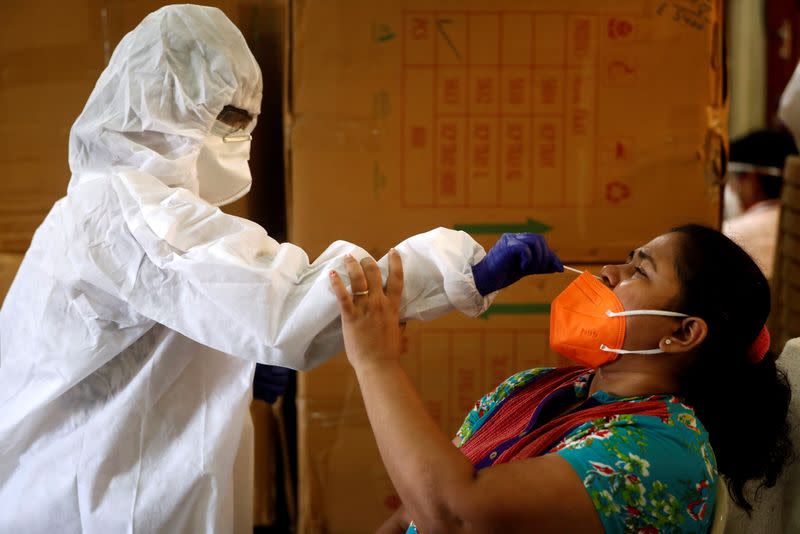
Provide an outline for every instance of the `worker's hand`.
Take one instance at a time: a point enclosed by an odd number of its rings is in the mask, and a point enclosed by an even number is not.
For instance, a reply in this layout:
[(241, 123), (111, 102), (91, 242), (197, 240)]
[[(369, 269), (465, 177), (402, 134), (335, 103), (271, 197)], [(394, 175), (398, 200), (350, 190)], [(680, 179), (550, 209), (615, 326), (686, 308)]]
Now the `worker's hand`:
[(402, 264), (399, 253), (392, 249), (389, 254), (389, 271), (385, 292), (383, 286), (381, 273), (375, 261), (371, 258), (365, 258), (360, 264), (350, 256), (345, 257), (345, 265), (351, 284), (352, 295), (347, 289), (342, 280), (335, 271), (330, 272), (332, 286), (338, 300), (342, 318), (343, 334), (346, 352), (351, 364), (358, 371), (362, 366), (376, 365), (397, 360), (404, 349), (398, 311), (403, 287)]
[(539, 234), (527, 233), (508, 234), (502, 236), (483, 259), (472, 268), (476, 286), (481, 295), (486, 295), (510, 285), (527, 275), (563, 272), (563, 264), (548, 246), (543, 236)]
[(253, 398), (265, 401), (270, 404), (275, 402), (279, 396), (285, 393), (289, 380), (289, 369), (283, 367), (261, 364), (257, 363), (253, 383)]

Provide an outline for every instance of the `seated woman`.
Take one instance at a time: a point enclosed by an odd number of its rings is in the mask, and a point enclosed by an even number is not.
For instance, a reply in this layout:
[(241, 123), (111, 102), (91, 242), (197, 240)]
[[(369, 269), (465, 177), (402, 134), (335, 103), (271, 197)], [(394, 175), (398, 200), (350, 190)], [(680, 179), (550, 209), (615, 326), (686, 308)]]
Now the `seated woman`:
[(432, 420), (399, 362), (403, 342), (396, 312), (403, 284), (400, 256), (392, 251), (386, 291), (374, 261), (347, 261), (354, 298), (334, 272), (330, 277), (342, 311), (344, 337), (349, 360), (355, 370), (382, 458), (404, 505), (380, 530), (384, 532), (546, 532), (707, 532), (711, 523), (718, 473), (723, 474), (734, 502), (746, 509), (751, 508), (742, 488), (750, 479), (772, 486), (792, 452), (788, 437), (787, 411), (791, 395), (785, 375), (775, 364), (765, 325), (771, 306), (766, 278), (746, 253), (715, 229), (686, 225), (659, 237), (632, 253), (625, 264), (603, 267), (600, 280), (584, 272), (553, 302), (550, 335), (553, 348), (581, 365), (577, 367), (525, 370), (511, 377), (475, 404), (452, 444)]

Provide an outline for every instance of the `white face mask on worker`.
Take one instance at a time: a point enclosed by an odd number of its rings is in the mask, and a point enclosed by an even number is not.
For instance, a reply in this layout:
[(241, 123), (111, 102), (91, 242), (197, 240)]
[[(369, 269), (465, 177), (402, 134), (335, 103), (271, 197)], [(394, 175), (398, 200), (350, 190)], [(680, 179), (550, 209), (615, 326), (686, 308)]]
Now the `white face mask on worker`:
[(250, 189), (252, 182), (252, 177), (248, 162), (250, 153), (251, 139), (250, 134), (243, 131), (233, 131), (231, 127), (217, 120), (210, 133), (203, 142), (197, 160), (197, 177), (200, 197), (215, 206), (228, 204), (244, 196)]

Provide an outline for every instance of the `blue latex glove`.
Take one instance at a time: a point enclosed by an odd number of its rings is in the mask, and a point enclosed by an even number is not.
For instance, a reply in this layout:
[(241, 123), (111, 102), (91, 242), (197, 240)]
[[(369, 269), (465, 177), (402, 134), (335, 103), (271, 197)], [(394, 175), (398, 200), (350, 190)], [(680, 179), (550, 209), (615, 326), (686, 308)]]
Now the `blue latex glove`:
[(559, 258), (549, 248), (543, 236), (539, 234), (527, 233), (508, 234), (502, 236), (481, 261), (472, 267), (472, 271), (478, 291), (484, 296), (514, 283), (526, 275), (559, 272), (563, 272), (563, 265)]
[(289, 380), (289, 369), (283, 367), (261, 364), (257, 363), (253, 383), (253, 395), (255, 399), (262, 400), (271, 403), (275, 402), (279, 396), (285, 393)]

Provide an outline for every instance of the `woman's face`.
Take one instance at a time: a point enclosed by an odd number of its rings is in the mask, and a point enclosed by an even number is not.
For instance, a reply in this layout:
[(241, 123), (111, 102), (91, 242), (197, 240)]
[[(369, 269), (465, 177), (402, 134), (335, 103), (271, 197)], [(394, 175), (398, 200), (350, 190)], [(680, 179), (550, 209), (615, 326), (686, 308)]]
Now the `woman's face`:
[[(680, 292), (680, 285), (675, 268), (676, 258), (680, 244), (680, 235), (675, 233), (669, 233), (658, 237), (631, 252), (625, 264), (605, 266), (601, 272), (602, 279), (607, 286), (612, 289), (621, 302), (625, 310), (657, 310), (680, 311), (675, 308)], [(663, 338), (672, 334), (680, 325), (680, 319), (658, 316), (631, 316), (626, 318), (627, 323), (624, 350), (643, 350), (656, 348)]]

